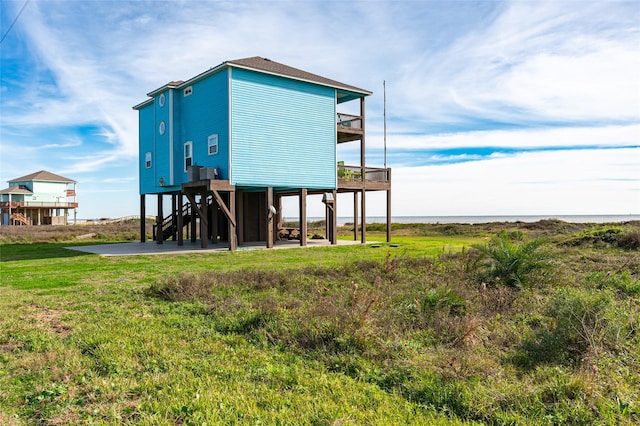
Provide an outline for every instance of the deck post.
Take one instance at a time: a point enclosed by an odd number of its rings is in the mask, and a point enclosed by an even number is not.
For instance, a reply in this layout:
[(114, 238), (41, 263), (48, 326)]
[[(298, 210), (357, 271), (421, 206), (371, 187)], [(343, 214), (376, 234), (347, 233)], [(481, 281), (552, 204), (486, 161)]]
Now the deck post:
[(156, 244), (163, 244), (163, 231), (162, 227), (163, 217), (163, 193), (159, 193), (157, 196), (157, 206), (156, 229)]
[(184, 221), (183, 196), (183, 192), (178, 192), (177, 197), (178, 210), (177, 213), (177, 246), (184, 246), (184, 237), (183, 233)]
[[(146, 209), (145, 194), (141, 194), (140, 197), (140, 242), (142, 243), (146, 242)], [(75, 216), (74, 218), (74, 223), (75, 221)]]
[(331, 244), (336, 246), (337, 242), (337, 191), (333, 189), (332, 193), (333, 197), (333, 204), (331, 221), (332, 223), (331, 225), (332, 229)]
[(211, 216), (211, 242), (216, 245), (218, 241), (218, 204), (214, 196), (211, 205), (211, 211), (212, 209)]
[(228, 220), (229, 224), (229, 250), (234, 252), (237, 248), (236, 225), (235, 217), (236, 219), (236, 191), (234, 190), (229, 192), (229, 212), (233, 219), (234, 220)]
[(300, 246), (307, 246), (307, 231), (308, 233), (307, 224), (307, 207), (306, 203), (307, 193), (307, 189), (301, 187), (299, 197), (299, 206), (300, 228)]
[(175, 241), (177, 238), (176, 232), (177, 230), (175, 226), (176, 226), (177, 222), (177, 194), (173, 193), (171, 194), (172, 208), (172, 214), (171, 212), (172, 220), (172, 239)]
[(363, 188), (361, 192), (361, 221), (362, 225), (361, 234), (361, 243), (366, 243), (366, 189)]
[(191, 232), (190, 241), (195, 244), (197, 237), (197, 221), (198, 219), (196, 198), (194, 193), (191, 198), (189, 198), (191, 209)]
[(266, 194), (266, 205), (267, 214), (266, 247), (269, 248), (273, 248), (274, 244), (274, 217), (275, 215), (271, 212), (271, 208), (274, 204), (274, 200), (273, 187), (267, 187)]
[(354, 190), (353, 194), (354, 202), (354, 216), (353, 214), (354, 220), (353, 240), (356, 241), (358, 240), (358, 227), (359, 223), (358, 218), (358, 192)]
[(208, 245), (208, 207), (206, 189), (201, 196), (201, 204), (200, 208), (201, 212), (200, 223), (200, 230), (201, 248), (206, 249)]

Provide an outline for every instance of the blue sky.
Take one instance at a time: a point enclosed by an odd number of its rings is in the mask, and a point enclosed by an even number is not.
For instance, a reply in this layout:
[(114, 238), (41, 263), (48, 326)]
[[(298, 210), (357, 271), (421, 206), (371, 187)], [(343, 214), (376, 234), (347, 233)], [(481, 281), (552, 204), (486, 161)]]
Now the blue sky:
[[(8, 29), (26, 2), (1, 0), (0, 33), (6, 36), (0, 46), (1, 72), (0, 99), (0, 187), (5, 188), (7, 180), (44, 169), (78, 181), (79, 218), (116, 217), (139, 213), (137, 154), (137, 113), (131, 107), (146, 99), (146, 94), (172, 80), (185, 80), (227, 60), (261, 56), (375, 92), (367, 101), (367, 166), (383, 166), (383, 79), (387, 90), (387, 164), (393, 168), (393, 215), (507, 215), (640, 214), (640, 1), (259, 1), (233, 2), (189, 1), (29, 1), (12, 29)], [(368, 195), (367, 213), (373, 216), (385, 213), (384, 193)], [(339, 147), (339, 158), (357, 164), (357, 147)], [(351, 215), (351, 197), (338, 204), (340, 217)], [(321, 203), (310, 203), (309, 216), (323, 216)]]

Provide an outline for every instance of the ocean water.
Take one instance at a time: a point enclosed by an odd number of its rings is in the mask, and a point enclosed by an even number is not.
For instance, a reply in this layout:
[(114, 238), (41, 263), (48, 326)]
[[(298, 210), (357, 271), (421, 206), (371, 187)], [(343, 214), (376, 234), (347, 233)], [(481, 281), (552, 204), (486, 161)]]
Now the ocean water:
[[(421, 223), (434, 224), (438, 223), (443, 224), (451, 223), (474, 224), (497, 222), (535, 222), (547, 219), (553, 219), (575, 223), (615, 223), (640, 220), (640, 215), (631, 215), (531, 215), (509, 216), (392, 216), (392, 223)], [(386, 217), (382, 216), (368, 216), (366, 222), (369, 223), (386, 223)], [(349, 223), (353, 223), (353, 217), (338, 217), (337, 220), (339, 226)], [(307, 221), (315, 221), (324, 220), (324, 217), (309, 217)], [(294, 218), (286, 217), (284, 221), (298, 221), (297, 217)]]

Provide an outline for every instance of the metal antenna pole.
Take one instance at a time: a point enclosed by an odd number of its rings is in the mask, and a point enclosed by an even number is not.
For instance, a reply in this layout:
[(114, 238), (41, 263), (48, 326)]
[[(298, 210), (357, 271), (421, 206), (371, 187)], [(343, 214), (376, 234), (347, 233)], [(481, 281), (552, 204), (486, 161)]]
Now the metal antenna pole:
[(386, 80), (383, 80), (383, 99), (384, 105), (383, 110), (384, 132), (384, 167), (386, 170), (387, 166), (387, 157), (386, 136)]

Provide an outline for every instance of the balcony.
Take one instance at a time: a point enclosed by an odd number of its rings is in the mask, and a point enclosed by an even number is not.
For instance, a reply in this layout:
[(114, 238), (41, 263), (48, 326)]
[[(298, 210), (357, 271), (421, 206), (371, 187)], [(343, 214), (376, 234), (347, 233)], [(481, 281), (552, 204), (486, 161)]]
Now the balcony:
[(18, 202), (13, 201), (11, 202), (0, 202), (0, 207), (5, 208), (17, 209), (18, 208), (28, 208), (26, 209), (35, 208), (67, 209), (74, 208), (78, 208), (78, 202), (45, 202), (47, 201), (40, 202), (36, 201)]
[(360, 116), (348, 115), (350, 114), (337, 113), (337, 142), (342, 143), (361, 139), (364, 134), (363, 125), (363, 118)]
[(391, 168), (378, 168), (354, 166), (350, 166), (339, 163), (337, 171), (338, 183), (338, 190), (351, 190), (356, 189), (379, 190), (386, 190), (390, 189), (391, 181)]

